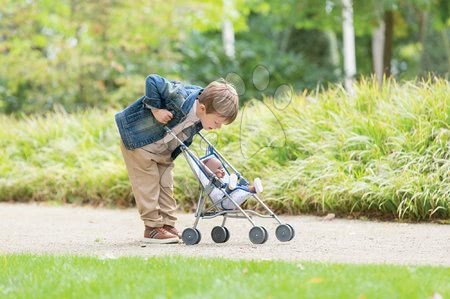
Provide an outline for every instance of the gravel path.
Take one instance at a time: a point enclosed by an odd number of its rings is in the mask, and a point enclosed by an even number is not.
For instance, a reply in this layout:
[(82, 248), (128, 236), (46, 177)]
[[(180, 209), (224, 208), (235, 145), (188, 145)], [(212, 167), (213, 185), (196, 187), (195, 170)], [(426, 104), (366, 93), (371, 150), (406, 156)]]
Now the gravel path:
[[(217, 244), (212, 241), (210, 234), (212, 227), (221, 223), (221, 218), (200, 221), (198, 228), (202, 234), (202, 241), (196, 246), (187, 246), (183, 244), (161, 245), (148, 245), (144, 247), (140, 240), (143, 230), (143, 226), (135, 209), (111, 209), (63, 206), (50, 206), (46, 204), (18, 204), (0, 203), (0, 254), (18, 253), (94, 255), (103, 257), (177, 255), (203, 257), (220, 257), (234, 259), (284, 260), (356, 263), (376, 263), (450, 266), (450, 225), (430, 224), (413, 224), (336, 219), (328, 220), (319, 217), (307, 216), (280, 216), (280, 218), (293, 226), (296, 231), (296, 237), (289, 243), (280, 243), (275, 236), (276, 224), (270, 219), (254, 218), (258, 224), (264, 225), (269, 233), (269, 240), (264, 245), (254, 245), (249, 241), (248, 232), (252, 225), (245, 219), (229, 219), (227, 223), (231, 236), (227, 243)], [(193, 214), (179, 214), (178, 228), (182, 229), (191, 226), (194, 220)]]

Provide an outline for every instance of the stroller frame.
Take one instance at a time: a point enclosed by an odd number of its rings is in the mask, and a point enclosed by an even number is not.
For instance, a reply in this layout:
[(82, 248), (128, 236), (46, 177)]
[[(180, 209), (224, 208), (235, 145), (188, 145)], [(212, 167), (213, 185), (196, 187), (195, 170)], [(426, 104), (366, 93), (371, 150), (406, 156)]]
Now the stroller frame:
[[(259, 226), (253, 221), (252, 216), (256, 216), (262, 218), (273, 218), (278, 224), (275, 232), (278, 240), (282, 242), (286, 242), (292, 240), (295, 235), (295, 231), (291, 225), (282, 223), (278, 216), (254, 193), (250, 194), (257, 202), (268, 214), (267, 216), (252, 210), (243, 209), (225, 190), (223, 182), (205, 166), (203, 162), (185, 145), (171, 129), (165, 126), (166, 132), (172, 136), (180, 145), (181, 152), (185, 158), (194, 174), (198, 168), (202, 168), (206, 172), (209, 182), (205, 187), (201, 182), (201, 188), (195, 213), (195, 221), (192, 228), (187, 228), (183, 230), (182, 237), (183, 242), (187, 245), (194, 245), (199, 243), (201, 239), (201, 235), (197, 227), (200, 219), (211, 219), (219, 216), (223, 216), (222, 224), (213, 228), (211, 232), (211, 236), (214, 242), (221, 243), (228, 241), (230, 234), (225, 225), (227, 218), (242, 218), (246, 219), (251, 223), (252, 227), (249, 232), (249, 238), (252, 243), (257, 244), (262, 244), (266, 242), (268, 238), (268, 232), (263, 226)], [(219, 158), (226, 169), (230, 169), (238, 176), (238, 181), (248, 185), (248, 182), (239, 172), (201, 133), (197, 133), (208, 145), (206, 153), (212, 150), (215, 155)], [(221, 201), (214, 203), (208, 208), (206, 208), (206, 202), (211, 192), (215, 188), (219, 188), (224, 195)], [(230, 200), (236, 208), (232, 210), (220, 209), (218, 206), (226, 199)]]

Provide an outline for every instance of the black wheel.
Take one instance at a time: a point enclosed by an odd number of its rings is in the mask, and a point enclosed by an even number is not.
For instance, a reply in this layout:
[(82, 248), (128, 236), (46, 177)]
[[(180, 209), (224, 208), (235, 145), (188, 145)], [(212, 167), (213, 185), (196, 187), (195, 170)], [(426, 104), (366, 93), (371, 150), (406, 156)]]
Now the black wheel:
[(182, 236), (182, 241), (187, 245), (194, 245), (199, 243), (201, 239), (201, 235), (199, 231), (197, 229), (191, 228), (187, 228), (183, 231)]
[(227, 227), (223, 227), (226, 231), (226, 238), (224, 242), (227, 242), (228, 241), (230, 237), (230, 233)]
[(289, 224), (285, 224), (287, 225), (291, 228), (293, 233), (292, 236), (291, 241), (295, 236), (295, 231), (293, 227), (291, 227), (293, 226)]
[(267, 229), (265, 227), (261, 226), (265, 232), (265, 239), (263, 243), (265, 243), (268, 239), (269, 235)]
[(293, 228), (289, 225), (285, 224), (280, 224), (276, 229), (276, 236), (279, 241), (284, 242), (290, 241), (293, 238), (294, 232)]
[(216, 226), (212, 229), (211, 234), (212, 240), (217, 243), (222, 243), (226, 242), (229, 238), (229, 232), (227, 228), (225, 227), (220, 226)]
[(249, 237), (252, 243), (257, 244), (263, 244), (267, 239), (267, 234), (265, 228), (264, 228), (261, 226), (254, 226), (249, 232)]

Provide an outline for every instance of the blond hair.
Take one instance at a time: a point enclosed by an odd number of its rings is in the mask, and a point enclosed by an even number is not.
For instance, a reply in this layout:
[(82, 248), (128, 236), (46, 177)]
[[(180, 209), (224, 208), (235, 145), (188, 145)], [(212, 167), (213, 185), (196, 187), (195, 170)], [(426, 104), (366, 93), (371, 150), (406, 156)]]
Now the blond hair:
[(232, 122), (236, 119), (238, 111), (239, 101), (238, 95), (234, 87), (230, 83), (223, 79), (220, 79), (209, 83), (198, 97), (198, 101), (206, 107), (206, 113), (215, 113), (227, 118), (226, 119), (226, 123), (228, 124)]

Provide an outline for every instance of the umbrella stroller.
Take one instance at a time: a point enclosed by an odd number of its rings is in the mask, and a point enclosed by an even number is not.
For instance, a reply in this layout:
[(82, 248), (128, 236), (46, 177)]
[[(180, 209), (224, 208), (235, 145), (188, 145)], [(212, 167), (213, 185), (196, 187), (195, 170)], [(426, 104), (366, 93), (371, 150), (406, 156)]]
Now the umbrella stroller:
[[(252, 243), (257, 244), (262, 244), (266, 242), (268, 238), (268, 231), (262, 226), (258, 226), (251, 217), (254, 216), (265, 218), (273, 218), (278, 224), (275, 233), (278, 240), (282, 242), (286, 242), (292, 240), (295, 235), (295, 231), (291, 225), (282, 223), (279, 219), (264, 202), (260, 199), (256, 193), (250, 192), (247, 187), (249, 183), (214, 147), (201, 133), (197, 133), (202, 139), (208, 145), (204, 156), (198, 157), (181, 141), (171, 129), (165, 127), (166, 132), (176, 139), (181, 146), (181, 150), (191, 169), (199, 181), (201, 186), (198, 202), (195, 214), (195, 221), (193, 227), (184, 229), (182, 233), (182, 240), (187, 245), (194, 245), (199, 243), (201, 239), (200, 231), (196, 228), (200, 219), (211, 219), (219, 216), (223, 217), (222, 225), (214, 227), (211, 232), (211, 236), (214, 242), (219, 243), (223, 243), (228, 241), (230, 234), (225, 224), (228, 218), (245, 218), (251, 223), (252, 227), (249, 232), (249, 238)], [(224, 178), (218, 178), (210, 169), (205, 166), (204, 162), (212, 157), (218, 159), (222, 164), (225, 174)], [(244, 210), (240, 205), (252, 196), (257, 202), (268, 214), (262, 214), (252, 210)], [(211, 205), (208, 207), (206, 203), (209, 198)], [(233, 179), (238, 182), (236, 185), (232, 183)]]

